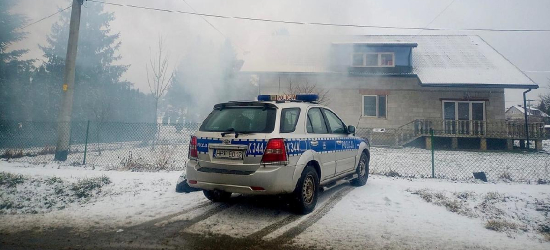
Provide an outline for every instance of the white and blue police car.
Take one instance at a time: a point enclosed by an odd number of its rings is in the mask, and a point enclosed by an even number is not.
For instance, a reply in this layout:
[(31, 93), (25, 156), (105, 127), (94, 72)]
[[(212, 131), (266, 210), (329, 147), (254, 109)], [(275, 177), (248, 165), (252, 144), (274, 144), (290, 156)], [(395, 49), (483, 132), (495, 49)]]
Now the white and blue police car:
[(368, 179), (370, 152), (368, 141), (354, 136), (355, 127), (345, 125), (339, 117), (328, 108), (317, 103), (317, 95), (305, 94), (301, 95), (259, 95), (257, 101), (238, 101), (217, 104), (195, 134), (191, 138), (189, 150), (189, 160), (186, 166), (186, 176), (188, 185), (202, 190), (207, 198), (215, 202), (228, 200), (232, 193), (251, 194), (289, 194), (290, 202), (297, 213), (306, 214), (314, 210), (321, 187), (331, 185), (340, 179), (351, 180), (352, 184), (359, 186), (365, 185)]

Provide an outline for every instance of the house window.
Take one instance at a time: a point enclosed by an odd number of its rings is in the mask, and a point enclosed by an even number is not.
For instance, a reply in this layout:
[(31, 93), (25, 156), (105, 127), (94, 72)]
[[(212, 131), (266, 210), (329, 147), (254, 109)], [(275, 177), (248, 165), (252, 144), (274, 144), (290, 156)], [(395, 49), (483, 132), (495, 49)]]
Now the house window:
[(485, 120), (485, 101), (443, 101), (443, 116), (445, 120), (468, 120), (481, 121)]
[(364, 95), (363, 98), (363, 105), (362, 115), (367, 117), (371, 117), (386, 118), (387, 108), (387, 96), (383, 95)]
[(364, 54), (360, 53), (356, 54), (353, 54), (352, 59), (352, 66), (354, 66), (358, 67), (363, 66), (363, 64)]
[(390, 52), (383, 52), (381, 53), (354, 53), (352, 56), (352, 66), (355, 67), (395, 67), (395, 54)]

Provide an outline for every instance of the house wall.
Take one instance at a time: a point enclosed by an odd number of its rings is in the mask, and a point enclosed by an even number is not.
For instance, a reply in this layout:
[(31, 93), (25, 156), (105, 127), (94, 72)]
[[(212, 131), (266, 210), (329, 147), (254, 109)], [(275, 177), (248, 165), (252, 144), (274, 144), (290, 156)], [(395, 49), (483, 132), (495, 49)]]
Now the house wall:
[[(420, 87), (417, 77), (373, 77), (337, 75), (264, 74), (260, 76), (260, 90), (262, 94), (282, 94), (289, 93), (289, 86), (306, 85), (314, 86), (319, 89), (326, 90), (329, 100), (326, 104), (342, 118), (346, 124), (362, 127), (385, 128), (397, 128), (414, 120), (427, 118), (442, 119), (442, 99), (465, 100), (486, 100), (486, 120), (505, 120), (505, 110), (504, 89), (472, 88), (450, 88)], [(387, 118), (362, 117), (362, 95), (387, 95)]]

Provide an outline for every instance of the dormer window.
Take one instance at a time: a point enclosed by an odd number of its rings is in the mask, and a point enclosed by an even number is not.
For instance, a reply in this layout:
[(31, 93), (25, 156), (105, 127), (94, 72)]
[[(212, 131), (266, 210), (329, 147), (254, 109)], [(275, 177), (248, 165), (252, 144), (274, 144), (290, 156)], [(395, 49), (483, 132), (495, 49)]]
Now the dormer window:
[(395, 54), (392, 52), (380, 52), (376, 53), (356, 53), (352, 54), (352, 66), (355, 67), (395, 67)]

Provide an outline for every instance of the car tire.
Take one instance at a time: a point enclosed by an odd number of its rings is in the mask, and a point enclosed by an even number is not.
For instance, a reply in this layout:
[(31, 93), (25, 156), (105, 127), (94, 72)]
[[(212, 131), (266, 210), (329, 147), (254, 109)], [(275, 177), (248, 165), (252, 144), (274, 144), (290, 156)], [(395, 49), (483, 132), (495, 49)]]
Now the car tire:
[(218, 190), (203, 190), (203, 192), (206, 198), (213, 202), (225, 202), (230, 200), (231, 196), (232, 193)]
[(291, 205), (294, 211), (298, 214), (308, 214), (314, 210), (317, 202), (319, 191), (319, 177), (316, 171), (312, 165), (307, 165), (303, 171), (293, 194), (291, 198)]
[(357, 166), (356, 172), (359, 176), (350, 183), (355, 186), (362, 186), (366, 184), (368, 179), (369, 173), (369, 159), (368, 155), (364, 152), (362, 152), (360, 159)]

